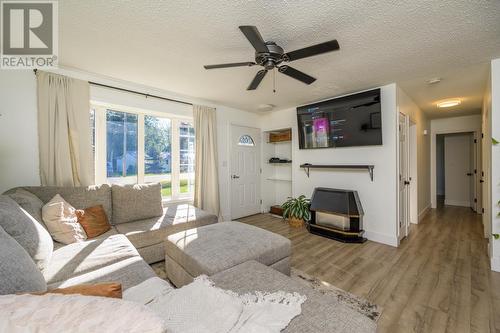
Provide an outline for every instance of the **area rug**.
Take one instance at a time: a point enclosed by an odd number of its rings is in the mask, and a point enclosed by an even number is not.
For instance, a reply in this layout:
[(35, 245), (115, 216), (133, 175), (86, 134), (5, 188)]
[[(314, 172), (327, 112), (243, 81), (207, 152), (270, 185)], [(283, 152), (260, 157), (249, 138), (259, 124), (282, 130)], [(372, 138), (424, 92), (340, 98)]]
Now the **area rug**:
[[(382, 312), (382, 308), (375, 304), (371, 303), (367, 300), (361, 297), (359, 297), (332, 285), (324, 281), (322, 281), (299, 270), (292, 268), (291, 273), (291, 278), (300, 283), (307, 285), (311, 288), (323, 294), (327, 294), (332, 297), (336, 298), (338, 302), (354, 310), (372, 320), (377, 322)], [(161, 278), (167, 280), (164, 262), (159, 262), (151, 265), (156, 274)]]

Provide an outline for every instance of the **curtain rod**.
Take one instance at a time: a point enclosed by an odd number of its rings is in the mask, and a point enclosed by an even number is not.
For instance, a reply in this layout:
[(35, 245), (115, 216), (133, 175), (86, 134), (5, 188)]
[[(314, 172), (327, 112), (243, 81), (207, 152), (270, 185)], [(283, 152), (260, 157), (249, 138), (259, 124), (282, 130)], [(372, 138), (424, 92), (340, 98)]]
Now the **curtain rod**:
[[(160, 96), (154, 95), (149, 94), (137, 91), (112, 86), (99, 83), (90, 81), (87, 82), (92, 85), (93, 85), (112, 89), (127, 92), (145, 96), (146, 98), (150, 97), (169, 101), (183, 104), (188, 105), (194, 105), (191, 103), (187, 102), (168, 98)], [(36, 76), (37, 70), (38, 69), (34, 69), (34, 72)]]

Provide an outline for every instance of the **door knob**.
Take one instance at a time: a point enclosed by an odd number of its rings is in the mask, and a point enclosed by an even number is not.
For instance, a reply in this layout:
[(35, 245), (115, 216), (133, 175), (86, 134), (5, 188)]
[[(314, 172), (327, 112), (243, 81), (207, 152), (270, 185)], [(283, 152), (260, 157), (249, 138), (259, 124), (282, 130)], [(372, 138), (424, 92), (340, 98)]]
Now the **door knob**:
[(232, 175), (232, 178), (234, 179), (238, 179), (241, 178), (237, 175)]
[(469, 176), (472, 176), (472, 173), (468, 173), (465, 175)]
[(484, 183), (484, 179), (483, 181), (481, 178), (480, 183)]
[(410, 185), (410, 181), (406, 181), (405, 179), (404, 184), (405, 185)]

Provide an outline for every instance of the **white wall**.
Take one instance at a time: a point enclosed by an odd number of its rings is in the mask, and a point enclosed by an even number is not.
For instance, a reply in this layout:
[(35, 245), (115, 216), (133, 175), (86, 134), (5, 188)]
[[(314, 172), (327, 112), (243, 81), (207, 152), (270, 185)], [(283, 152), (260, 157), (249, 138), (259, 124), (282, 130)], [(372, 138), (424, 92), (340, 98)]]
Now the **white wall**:
[[(500, 234), (500, 219), (497, 215), (500, 211), (498, 203), (500, 199), (500, 145), (491, 146), (491, 179), (490, 183), (491, 199), (490, 209), (491, 223), (491, 227), (492, 233)], [(500, 59), (494, 59), (491, 64), (491, 136), (497, 140), (500, 140)], [(500, 240), (493, 239), (491, 242), (491, 265), (493, 270), (500, 272)]]
[[(396, 137), (397, 121), (396, 98), (396, 84), (392, 84), (381, 87), (382, 99), (383, 146), (352, 147), (309, 150), (299, 150), (298, 145), (298, 139), (295, 133), (297, 129), (297, 117), (295, 108), (272, 112), (263, 116), (261, 122), (263, 130), (269, 130), (289, 127), (293, 128), (292, 177), (293, 181), (292, 190), (294, 197), (303, 194), (310, 197), (314, 188), (320, 186), (357, 190), (365, 212), (364, 221), (364, 228), (368, 239), (394, 246), (398, 246), (397, 231), (397, 214)], [(366, 171), (328, 170), (312, 169), (309, 178), (299, 166), (304, 163), (323, 164), (375, 164), (373, 183)]]
[(444, 140), (445, 174), (445, 204), (447, 205), (471, 207), (471, 201), (470, 203), (471, 193), (470, 178), (465, 175), (470, 172), (471, 162), (471, 153), (470, 155), (472, 135), (470, 134), (461, 134), (445, 135)]
[(10, 188), (20, 185), (39, 185), (39, 157), (38, 152), (36, 82), (32, 71), (13, 70), (9, 71), (0, 71), (0, 194)]
[(476, 132), (477, 137), (481, 137), (481, 115), (473, 115), (471, 116), (467, 116), (447, 118), (435, 119), (431, 120), (431, 133), (430, 137), (431, 143), (431, 150), (430, 154), (431, 162), (431, 178), (430, 182), (431, 198), (431, 204), (432, 208), (437, 208), (436, 195), (436, 152), (436, 134), (445, 134), (469, 132)]
[[(15, 186), (34, 185), (39, 185), (39, 167), (37, 123), (36, 88), (36, 79), (34, 73), (29, 70), (24, 71), (20, 70), (10, 71), (0, 70), (0, 127), (0, 193)], [(229, 178), (228, 159), (230, 146), (229, 142), (229, 131), (231, 123), (242, 124), (248, 126), (259, 126), (259, 115), (206, 101), (124, 81), (72, 69), (58, 69), (56, 73), (80, 79), (87, 80), (174, 99), (211, 106), (217, 108), (217, 124), (219, 152), (219, 165), (221, 208), (222, 216), (227, 219), (230, 217), (229, 192)], [(152, 111), (179, 116), (192, 117), (192, 106), (153, 98), (147, 98), (142, 95), (123, 92), (112, 89), (95, 86), (91, 86), (91, 97), (92, 101)]]
[(398, 87), (397, 91), (398, 93), (397, 98), (398, 110), (409, 117), (412, 122), (416, 124), (417, 138), (417, 169), (418, 215), (420, 220), (425, 214), (430, 206), (430, 161), (429, 157), (430, 151), (430, 136), (424, 134), (424, 130), (429, 130), (430, 126), (430, 122), (424, 113), (404, 91)]

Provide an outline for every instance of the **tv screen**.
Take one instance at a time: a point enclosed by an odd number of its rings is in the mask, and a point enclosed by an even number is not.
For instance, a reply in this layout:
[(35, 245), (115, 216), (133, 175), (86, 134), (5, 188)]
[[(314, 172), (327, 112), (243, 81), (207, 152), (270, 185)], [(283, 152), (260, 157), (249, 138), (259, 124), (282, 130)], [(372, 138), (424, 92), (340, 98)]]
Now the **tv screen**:
[(297, 114), (299, 130), (299, 149), (305, 149), (361, 146), (376, 145), (382, 145), (382, 123), (380, 97), (380, 89), (369, 91), (333, 99), (297, 108)]

